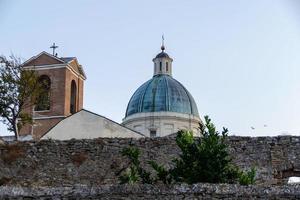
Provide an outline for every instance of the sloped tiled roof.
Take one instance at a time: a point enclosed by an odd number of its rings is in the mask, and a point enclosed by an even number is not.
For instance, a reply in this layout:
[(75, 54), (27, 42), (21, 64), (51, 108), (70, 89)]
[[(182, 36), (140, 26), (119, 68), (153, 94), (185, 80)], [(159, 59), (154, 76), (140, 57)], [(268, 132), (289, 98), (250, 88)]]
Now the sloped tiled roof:
[(61, 57), (60, 59), (66, 63), (68, 63), (77, 58), (75, 57)]
[[(78, 62), (76, 57), (61, 57), (59, 58), (44, 51), (37, 55), (32, 57), (23, 63), (23, 65), (24, 67), (34, 65), (48, 65), (63, 64), (67, 64), (72, 67), (75, 71), (79, 72), (85, 79), (86, 77), (85, 73), (82, 67)], [(75, 63), (70, 64), (73, 60), (74, 62)], [(43, 57), (43, 59), (41, 59), (39, 58)]]

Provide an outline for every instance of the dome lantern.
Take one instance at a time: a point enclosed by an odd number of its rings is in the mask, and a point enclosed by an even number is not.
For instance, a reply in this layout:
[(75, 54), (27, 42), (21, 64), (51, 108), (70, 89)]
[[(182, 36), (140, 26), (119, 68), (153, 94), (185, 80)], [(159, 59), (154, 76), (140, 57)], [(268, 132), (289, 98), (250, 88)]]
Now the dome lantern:
[(172, 76), (172, 64), (173, 60), (165, 51), (165, 47), (163, 42), (162, 41), (161, 52), (153, 59), (154, 65), (154, 76), (158, 75), (163, 74), (167, 75)]

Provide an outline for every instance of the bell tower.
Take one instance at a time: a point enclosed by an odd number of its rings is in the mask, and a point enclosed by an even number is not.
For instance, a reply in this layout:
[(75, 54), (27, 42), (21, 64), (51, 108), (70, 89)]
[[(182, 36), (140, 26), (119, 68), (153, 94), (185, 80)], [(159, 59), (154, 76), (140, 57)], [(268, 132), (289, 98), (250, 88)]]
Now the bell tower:
[(33, 125), (25, 125), (20, 131), (19, 136), (32, 136), (32, 138), (38, 140), (54, 126), (66, 117), (75, 113), (83, 108), (83, 98), (84, 82), (86, 78), (83, 68), (78, 62), (77, 57), (58, 57), (55, 53), (56, 44), (53, 44), (53, 55), (46, 52), (42, 52), (23, 63), (23, 68), (34, 70), (38, 73), (38, 80), (42, 85), (46, 92), (37, 98), (37, 103), (32, 107), (24, 109), (24, 112), (31, 113), (33, 118)]

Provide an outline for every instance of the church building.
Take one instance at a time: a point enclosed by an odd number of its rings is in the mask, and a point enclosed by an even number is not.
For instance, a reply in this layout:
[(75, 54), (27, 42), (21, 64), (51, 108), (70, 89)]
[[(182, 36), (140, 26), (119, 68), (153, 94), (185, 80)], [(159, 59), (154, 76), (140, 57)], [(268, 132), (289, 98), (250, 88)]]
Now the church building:
[(83, 109), (84, 92), (84, 83), (86, 76), (82, 66), (79, 63), (76, 57), (59, 57), (53, 51), (52, 55), (46, 52), (42, 52), (22, 64), (24, 69), (35, 70), (37, 74), (39, 83), (45, 91), (42, 95), (38, 97), (35, 106), (27, 107), (22, 111), (32, 114), (33, 124), (24, 126), (20, 131), (19, 135), (22, 140), (27, 140), (54, 139), (58, 140), (79, 139), (90, 139), (102, 137), (123, 137), (140, 138), (145, 136), (138, 132), (124, 126), (105, 117)]
[(22, 66), (26, 69), (35, 70), (39, 78), (38, 80), (46, 92), (37, 98), (36, 105), (25, 109), (24, 112), (31, 113), (33, 118), (33, 124), (24, 126), (18, 134), (22, 137), (30, 137), (35, 140), (46, 139), (68, 140), (73, 138), (78, 139), (89, 139), (101, 137), (129, 137), (133, 138), (150, 137), (161, 137), (176, 133), (179, 129), (192, 130), (195, 135), (200, 135), (199, 125), (202, 123), (198, 113), (197, 106), (192, 96), (184, 86), (172, 76), (173, 59), (166, 52), (163, 44), (160, 53), (153, 59), (154, 65), (154, 73), (152, 78), (143, 84), (135, 91), (130, 100), (127, 107), (123, 123), (121, 124), (97, 114), (83, 109), (83, 99), (84, 83), (86, 76), (82, 66), (79, 63), (76, 57), (59, 57), (53, 53), (53, 55), (46, 52), (42, 52), (26, 61)]
[(199, 125), (201, 122), (198, 112), (197, 106), (192, 96), (186, 88), (178, 81), (172, 77), (172, 64), (173, 60), (165, 51), (164, 45), (162, 44), (160, 53), (153, 59), (154, 65), (154, 73), (152, 78), (143, 84), (135, 91), (128, 104), (123, 124), (124, 125), (141, 133), (148, 137), (160, 137), (172, 134), (182, 129), (188, 130), (192, 130), (195, 135), (199, 136), (200, 134)]
[(41, 53), (31, 58), (23, 63), (23, 68), (28, 69), (35, 70), (39, 78), (38, 81), (42, 85), (46, 92), (42, 95), (38, 97), (36, 106), (26, 107), (23, 112), (31, 113), (34, 124), (32, 125), (27, 125), (20, 130), (19, 136), (24, 136), (31, 135), (33, 139), (38, 139), (46, 133), (59, 122), (68, 116), (80, 111), (83, 107), (83, 96), (84, 82), (86, 79), (85, 73), (82, 67), (78, 62), (77, 57), (58, 57), (42, 51)]

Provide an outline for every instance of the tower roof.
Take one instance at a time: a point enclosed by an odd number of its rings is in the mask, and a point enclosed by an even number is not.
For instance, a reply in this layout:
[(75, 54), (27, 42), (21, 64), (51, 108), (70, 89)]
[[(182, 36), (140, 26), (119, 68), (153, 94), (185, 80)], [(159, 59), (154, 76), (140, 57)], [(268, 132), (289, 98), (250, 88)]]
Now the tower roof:
[(64, 65), (72, 67), (75, 71), (76, 71), (85, 79), (86, 79), (86, 75), (83, 69), (83, 68), (78, 62), (76, 57), (58, 57), (50, 54), (44, 51), (37, 55), (32, 57), (23, 63), (22, 65), (24, 68), (33, 66), (37, 67), (35, 66), (55, 67), (55, 65)]
[(164, 58), (171, 59), (173, 62), (173, 59), (165, 52), (164, 39), (162, 41), (161, 52), (158, 54), (156, 56), (153, 60), (157, 59), (158, 58)]
[(158, 54), (157, 54), (155, 58), (170, 58), (170, 56), (166, 53), (163, 51), (161, 52)]

